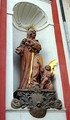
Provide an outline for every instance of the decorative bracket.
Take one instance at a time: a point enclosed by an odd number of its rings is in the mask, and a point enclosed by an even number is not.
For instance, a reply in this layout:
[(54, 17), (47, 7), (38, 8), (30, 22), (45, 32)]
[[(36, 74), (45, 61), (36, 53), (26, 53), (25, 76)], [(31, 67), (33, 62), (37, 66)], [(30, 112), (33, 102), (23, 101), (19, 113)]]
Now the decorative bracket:
[(59, 109), (59, 111), (62, 107), (62, 104), (60, 100), (56, 98), (56, 91), (52, 90), (41, 89), (37, 87), (34, 88), (21, 90), (19, 88), (14, 94), (14, 99), (12, 101), (11, 106), (15, 109), (20, 108), (24, 109), (23, 108), (27, 107), (32, 115), (35, 117), (40, 118), (44, 117), (46, 113), (47, 109), (54, 108)]

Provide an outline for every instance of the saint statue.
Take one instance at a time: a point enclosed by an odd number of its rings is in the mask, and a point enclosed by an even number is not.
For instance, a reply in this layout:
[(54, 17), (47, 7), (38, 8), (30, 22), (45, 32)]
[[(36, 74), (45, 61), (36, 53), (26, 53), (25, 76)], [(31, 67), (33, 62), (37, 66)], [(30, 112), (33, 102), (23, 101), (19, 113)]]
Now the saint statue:
[(30, 84), (36, 85), (34, 84), (39, 84), (38, 81), (38, 77), (40, 72), (41, 66), (39, 59), (39, 53), (41, 49), (41, 46), (38, 40), (35, 39), (36, 35), (36, 31), (32, 28), (30, 28), (27, 32), (27, 38), (24, 38), (21, 42), (19, 46), (19, 47), (16, 48), (16, 53), (20, 55), (21, 57), (21, 79), (19, 87), (19, 89), (24, 89), (29, 87), (30, 86), (32, 85)]
[(47, 90), (53, 89), (53, 85), (51, 81), (53, 77), (53, 74), (51, 72), (51, 67), (49, 66), (48, 65), (43, 68), (43, 67), (40, 61), (39, 53), (41, 49), (41, 46), (38, 40), (34, 38), (36, 37), (36, 31), (32, 28), (30, 28), (29, 30), (28, 28), (27, 34), (27, 38), (24, 38), (21, 42), (19, 46), (19, 47), (16, 48), (16, 53), (20, 55), (21, 57), (21, 78), (19, 88), (20, 89), (24, 90), (22, 89), (33, 87), (37, 85), (38, 86), (43, 89), (49, 89)]

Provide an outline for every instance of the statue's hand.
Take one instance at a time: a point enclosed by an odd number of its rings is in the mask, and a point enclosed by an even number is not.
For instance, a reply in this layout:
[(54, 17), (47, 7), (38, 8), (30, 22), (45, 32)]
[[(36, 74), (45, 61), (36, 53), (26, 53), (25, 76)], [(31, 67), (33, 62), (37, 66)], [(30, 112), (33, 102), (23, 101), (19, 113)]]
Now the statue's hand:
[(23, 47), (17, 47), (16, 49), (16, 53), (22, 56), (23, 52)]

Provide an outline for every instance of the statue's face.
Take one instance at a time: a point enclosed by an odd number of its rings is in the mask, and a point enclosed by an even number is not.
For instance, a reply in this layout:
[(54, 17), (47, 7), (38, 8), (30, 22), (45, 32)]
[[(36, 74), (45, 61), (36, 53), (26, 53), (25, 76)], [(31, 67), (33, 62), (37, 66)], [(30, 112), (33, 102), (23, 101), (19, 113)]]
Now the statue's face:
[(28, 29), (30, 30), (27, 32), (28, 37), (32, 37), (30, 38), (34, 39), (36, 35), (36, 31), (32, 29)]
[(36, 33), (35, 29), (33, 32), (32, 30), (32, 33), (31, 37), (34, 38), (35, 38), (36, 34)]
[(46, 65), (45, 68), (46, 70), (51, 71), (51, 67), (48, 65)]

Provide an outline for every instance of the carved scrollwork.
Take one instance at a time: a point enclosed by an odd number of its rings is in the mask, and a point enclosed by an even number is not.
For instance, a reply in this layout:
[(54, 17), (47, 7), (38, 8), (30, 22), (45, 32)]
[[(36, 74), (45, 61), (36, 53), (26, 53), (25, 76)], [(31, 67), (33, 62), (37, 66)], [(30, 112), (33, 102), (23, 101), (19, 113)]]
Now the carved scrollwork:
[[(45, 113), (44, 112), (48, 109), (52, 108), (61, 109), (62, 108), (62, 104), (61, 101), (56, 98), (56, 92), (53, 90), (49, 90), (37, 88), (32, 88), (30, 89), (18, 90), (16, 91), (16, 95), (15, 95), (13, 100), (12, 101), (11, 106), (16, 109), (20, 108), (24, 109), (23, 108), (27, 107), (30, 111), (31, 115), (33, 113), (35, 117), (36, 112), (36, 110), (39, 115), (39, 113), (42, 114), (42, 110), (44, 115)], [(37, 115), (39, 116), (37, 117), (43, 117), (41, 116)]]

